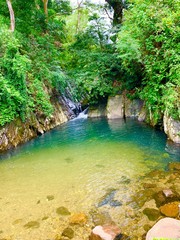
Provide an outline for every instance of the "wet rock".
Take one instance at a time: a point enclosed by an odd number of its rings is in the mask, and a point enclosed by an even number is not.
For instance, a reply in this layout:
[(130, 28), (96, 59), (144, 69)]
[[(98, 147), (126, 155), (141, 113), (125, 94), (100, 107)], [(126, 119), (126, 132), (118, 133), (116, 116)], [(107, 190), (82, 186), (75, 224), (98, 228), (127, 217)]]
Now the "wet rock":
[(73, 214), (70, 218), (70, 224), (74, 224), (83, 225), (87, 223), (87, 219), (88, 219), (86, 215), (83, 213), (77, 213)]
[(174, 119), (165, 112), (163, 120), (164, 128), (164, 130), (167, 135), (169, 139), (176, 143), (180, 143), (180, 134), (179, 136), (180, 128), (180, 121)]
[(108, 191), (107, 189), (107, 192), (102, 198), (98, 204), (97, 206), (100, 207), (110, 203), (112, 200), (113, 202), (113, 199), (117, 190), (113, 189), (109, 189)]
[(180, 172), (180, 163), (178, 162), (172, 162), (170, 163), (169, 163), (168, 167), (170, 171)]
[(148, 232), (146, 236), (146, 240), (151, 240), (155, 238), (162, 238), (179, 239), (180, 237), (180, 221), (172, 218), (166, 218), (159, 220)]
[[(157, 207), (159, 207), (167, 203), (175, 201), (179, 201), (180, 199), (180, 195), (176, 192), (172, 190), (169, 189), (168, 192), (166, 189), (164, 193), (163, 191), (165, 190), (160, 191), (157, 193), (155, 193), (153, 197), (155, 200)], [(168, 193), (169, 191), (169, 195)]]
[(112, 224), (113, 222), (113, 221), (108, 212), (91, 211), (90, 211), (90, 214), (92, 218), (92, 220), (95, 226), (100, 225), (108, 224)]
[(48, 201), (50, 201), (54, 199), (54, 196), (53, 195), (49, 195), (46, 197)]
[(160, 217), (160, 213), (159, 210), (151, 208), (145, 208), (143, 211), (143, 213), (147, 216), (150, 221), (154, 221), (158, 219)]
[(92, 231), (90, 236), (89, 240), (117, 240), (122, 238), (120, 237), (122, 237), (120, 228), (117, 225), (113, 224), (105, 224), (107, 225), (100, 226), (100, 225), (95, 227)]
[(63, 230), (62, 235), (63, 236), (68, 238), (71, 239), (74, 237), (74, 232), (72, 228), (68, 227), (67, 228)]
[(40, 223), (37, 221), (31, 221), (29, 222), (23, 226), (27, 229), (32, 228), (39, 228), (40, 227)]
[(172, 202), (167, 204), (166, 204), (160, 207), (160, 210), (162, 214), (168, 217), (177, 217), (179, 215), (179, 211), (180, 207), (178, 206), (180, 206), (180, 202)]
[(131, 182), (131, 178), (130, 180), (127, 176), (122, 176), (119, 182), (121, 184), (129, 184)]
[(151, 229), (151, 225), (147, 224), (146, 223), (143, 227), (143, 229), (147, 232)]
[(111, 200), (109, 203), (109, 204), (111, 207), (115, 207), (122, 206), (122, 203), (120, 201), (116, 200)]
[(108, 99), (107, 108), (107, 117), (108, 119), (112, 119), (123, 118), (125, 113), (124, 110), (125, 106), (124, 108), (124, 100), (122, 95), (117, 95), (113, 97), (109, 97)]
[(44, 221), (48, 219), (49, 217), (48, 216), (44, 216), (42, 219), (42, 221)]
[(60, 215), (66, 215), (64, 216), (69, 215), (71, 214), (67, 208), (62, 206), (56, 209), (56, 213)]

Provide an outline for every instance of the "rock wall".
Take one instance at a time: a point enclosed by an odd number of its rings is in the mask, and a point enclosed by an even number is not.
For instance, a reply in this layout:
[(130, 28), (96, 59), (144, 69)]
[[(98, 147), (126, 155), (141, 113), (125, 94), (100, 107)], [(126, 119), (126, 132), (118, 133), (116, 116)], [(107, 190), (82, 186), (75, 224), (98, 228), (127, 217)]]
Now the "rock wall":
[[(106, 117), (109, 119), (114, 119), (128, 117), (134, 117), (138, 118), (139, 121), (146, 121), (147, 117), (146, 109), (144, 107), (143, 101), (139, 99), (134, 99), (132, 100), (128, 99), (125, 93), (120, 94), (122, 95), (118, 95), (111, 97), (109, 97), (107, 102), (107, 106), (100, 107), (94, 108), (89, 110), (88, 117), (92, 118), (95, 117)], [(164, 130), (167, 135), (168, 139), (169, 139), (175, 143), (180, 143), (180, 121), (174, 120), (173, 118), (169, 116), (165, 113), (164, 116), (163, 122), (164, 126)]]
[(53, 114), (49, 117), (48, 118), (43, 115), (35, 116), (37, 115), (33, 114), (24, 122), (23, 122), (19, 119), (17, 119), (10, 123), (0, 128), (0, 152), (3, 152), (10, 149), (15, 147), (20, 144), (24, 143), (37, 136), (40, 135), (56, 126), (61, 124), (67, 121), (70, 117), (69, 111), (68, 107), (61, 103), (62, 102), (54, 101), (53, 103), (54, 109), (55, 109)]
[(177, 121), (173, 119), (173, 118), (169, 116), (165, 113), (164, 115), (163, 122), (164, 126), (164, 130), (167, 135), (169, 139), (176, 143), (180, 143), (180, 121)]
[[(107, 105), (107, 117), (108, 119), (112, 119), (128, 117), (139, 117), (141, 112), (142, 112), (143, 106), (143, 101), (142, 101), (139, 99), (135, 99), (131, 100), (127, 98), (125, 94), (121, 94), (123, 95), (117, 95), (113, 97), (109, 97)], [(145, 115), (144, 116), (145, 118)]]

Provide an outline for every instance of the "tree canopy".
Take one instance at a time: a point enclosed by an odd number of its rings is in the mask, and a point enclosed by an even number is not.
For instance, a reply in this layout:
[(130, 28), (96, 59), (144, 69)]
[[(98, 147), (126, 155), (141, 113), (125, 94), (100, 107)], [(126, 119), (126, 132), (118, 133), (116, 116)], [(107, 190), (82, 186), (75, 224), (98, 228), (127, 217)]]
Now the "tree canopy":
[(126, 90), (131, 97), (138, 97), (145, 101), (145, 105), (148, 113), (150, 122), (155, 125), (161, 120), (165, 111), (174, 118), (180, 119), (180, 59), (179, 55), (180, 49), (180, 34), (179, 19), (180, 5), (178, 0), (146, 0), (131, 0), (127, 1), (117, 0), (106, 0), (106, 4), (95, 4), (87, 0), (77, 1), (76, 6), (72, 6), (68, 0), (5, 0), (0, 2), (0, 94), (0, 125), (3, 125), (18, 117), (24, 120), (33, 113), (40, 115), (50, 116), (53, 111), (52, 99), (60, 94), (64, 94), (69, 86), (75, 100), (88, 102), (92, 104), (102, 101), (108, 97)]

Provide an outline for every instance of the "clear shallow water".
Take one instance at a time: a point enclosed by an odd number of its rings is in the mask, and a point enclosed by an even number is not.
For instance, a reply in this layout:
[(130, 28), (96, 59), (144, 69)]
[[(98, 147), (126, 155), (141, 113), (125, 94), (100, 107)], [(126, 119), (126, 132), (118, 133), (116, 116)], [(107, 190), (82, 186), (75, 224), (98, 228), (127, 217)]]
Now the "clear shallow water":
[[(118, 189), (118, 200), (124, 203), (129, 199), (130, 195), (134, 188), (133, 183), (127, 187), (121, 186), (122, 179), (130, 179), (132, 183), (137, 181), (142, 176), (151, 170), (156, 169), (166, 169), (168, 162), (180, 160), (180, 151), (178, 146), (166, 144), (166, 136), (162, 133), (134, 120), (127, 120), (126, 124), (123, 120), (102, 120), (76, 119), (65, 124), (53, 130), (6, 154), (1, 156), (0, 165), (0, 233), (2, 230), (3, 237), (9, 236), (13, 239), (23, 240), (30, 239), (42, 240), (52, 238), (56, 232), (57, 224), (59, 229), (63, 226), (63, 222), (59, 223), (59, 219), (56, 213), (56, 209), (61, 206), (65, 206), (72, 212), (83, 212), (87, 213), (92, 209), (97, 207), (100, 200), (106, 193), (108, 189), (113, 188)], [(41, 225), (36, 229), (30, 230), (23, 227), (29, 221), (38, 221)], [(116, 217), (117, 208), (111, 210), (112, 214)], [(49, 202), (47, 196), (52, 195), (54, 199)], [(43, 217), (48, 217), (48, 221), (42, 221)]]

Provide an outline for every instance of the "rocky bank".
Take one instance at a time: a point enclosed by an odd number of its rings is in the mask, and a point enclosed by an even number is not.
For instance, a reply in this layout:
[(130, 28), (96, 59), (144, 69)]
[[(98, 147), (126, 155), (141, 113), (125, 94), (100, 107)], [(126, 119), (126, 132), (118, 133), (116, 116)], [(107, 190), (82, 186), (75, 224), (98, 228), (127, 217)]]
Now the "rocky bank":
[(53, 114), (49, 117), (47, 117), (43, 114), (39, 114), (31, 113), (31, 114), (24, 122), (19, 118), (6, 125), (2, 127), (0, 127), (0, 153), (13, 148), (20, 144), (24, 143), (30, 140), (31, 139), (43, 134), (47, 131), (69, 120), (73, 114), (73, 113), (69, 106), (65, 102), (62, 97), (57, 100), (54, 100), (51, 102), (54, 109), (54, 110)]
[[(106, 117), (109, 119), (126, 118), (130, 117), (134, 117), (138, 119), (140, 121), (147, 121), (148, 117), (148, 115), (145, 109), (143, 100), (137, 99), (132, 99), (134, 100), (129, 99), (126, 95), (126, 93), (121, 93), (123, 94), (109, 97), (106, 105), (100, 105), (97, 107), (91, 107), (89, 110), (88, 116), (91, 118), (100, 117)], [(180, 121), (174, 119), (165, 112), (164, 114), (163, 123), (163, 127), (164, 131), (166, 134), (168, 139), (175, 143), (179, 144), (180, 142)]]

